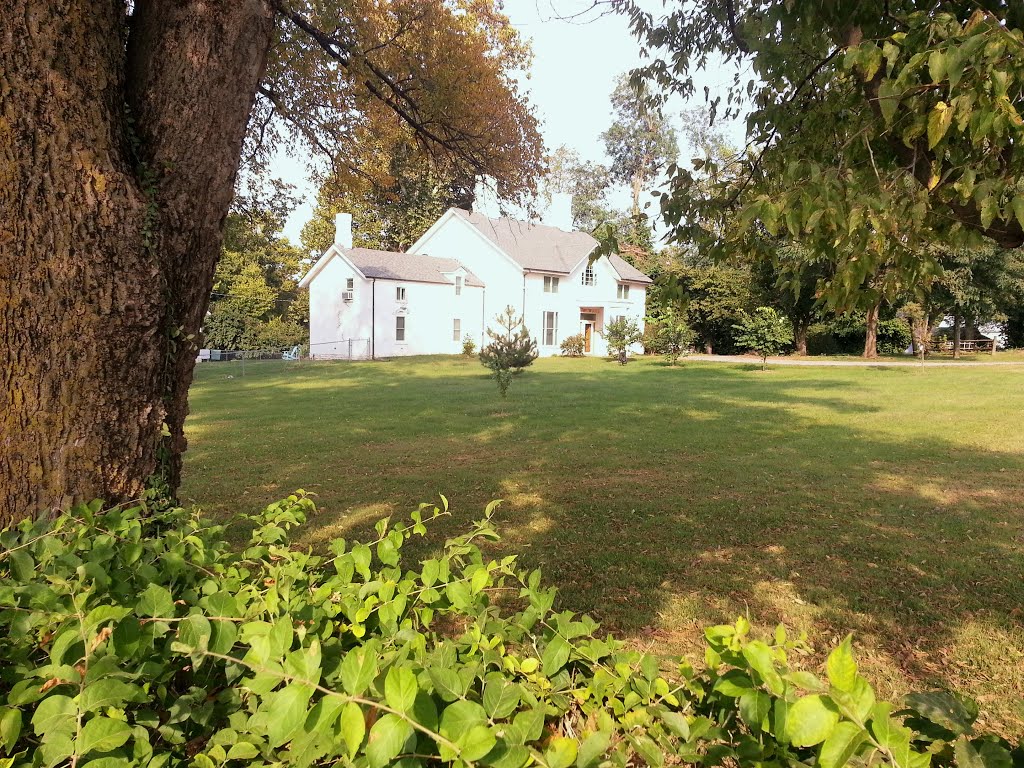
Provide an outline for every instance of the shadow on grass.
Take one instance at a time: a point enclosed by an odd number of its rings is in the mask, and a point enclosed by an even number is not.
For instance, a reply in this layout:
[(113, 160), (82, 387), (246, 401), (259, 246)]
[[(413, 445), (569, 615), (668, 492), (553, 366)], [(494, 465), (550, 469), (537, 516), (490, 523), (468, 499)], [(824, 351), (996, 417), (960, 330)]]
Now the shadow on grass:
[(519, 554), (526, 567), (543, 566), (547, 580), (561, 588), (561, 606), (591, 613), (612, 628), (675, 648), (697, 640), (692, 626), (731, 620), (741, 611), (763, 626), (783, 620), (829, 642), (853, 630), (888, 664), (915, 678), (948, 682), (943, 654), (962, 640), (966, 620), (976, 619), (1002, 630), (1020, 620), (1024, 525), (1018, 504), (1024, 490), (1024, 458), (1020, 453), (979, 447), (976, 402), (965, 408), (961, 433), (943, 437), (943, 427), (928, 428), (929, 413), (951, 379), (900, 368), (815, 369), (778, 367), (761, 376), (760, 366), (630, 364), (626, 367), (556, 361), (517, 377), (504, 403), (473, 360), (411, 361), (260, 371), (246, 382), (222, 381), (195, 392), (186, 491), (211, 509), (251, 509), (299, 487), (318, 492), (321, 510), (305, 541), (315, 547), (335, 536), (367, 536), (375, 519), (444, 493), (452, 502), (454, 518), (443, 523), (421, 551), (461, 528), (493, 498), (505, 498), (497, 520), (504, 539), (494, 549)]

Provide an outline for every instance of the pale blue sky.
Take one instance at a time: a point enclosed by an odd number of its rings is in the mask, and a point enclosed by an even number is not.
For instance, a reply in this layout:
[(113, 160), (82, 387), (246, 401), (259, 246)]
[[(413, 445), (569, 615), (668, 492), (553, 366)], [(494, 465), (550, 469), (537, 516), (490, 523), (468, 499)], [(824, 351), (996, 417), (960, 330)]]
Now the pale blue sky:
[[(609, 97), (617, 77), (641, 63), (639, 44), (629, 31), (626, 18), (615, 14), (599, 15), (591, 12), (575, 19), (570, 18), (591, 6), (590, 0), (507, 0), (505, 10), (523, 37), (533, 42), (534, 60), (530, 75), (519, 79), (542, 122), (542, 131), (547, 149), (552, 150), (563, 144), (577, 151), (585, 160), (607, 162), (599, 136), (610, 124)], [(316, 190), (308, 183), (305, 165), (291, 158), (280, 157), (275, 164), (274, 174), (297, 186), (305, 202), (290, 217), (284, 233), (294, 242), (298, 242), (301, 228), (311, 213)], [(701, 79), (713, 89), (732, 74), (721, 73)], [(624, 190), (613, 201), (622, 207), (628, 205), (628, 195)], [(644, 3), (656, 14), (662, 6), (658, 0)], [(673, 107), (677, 113), (684, 105), (676, 103)]]

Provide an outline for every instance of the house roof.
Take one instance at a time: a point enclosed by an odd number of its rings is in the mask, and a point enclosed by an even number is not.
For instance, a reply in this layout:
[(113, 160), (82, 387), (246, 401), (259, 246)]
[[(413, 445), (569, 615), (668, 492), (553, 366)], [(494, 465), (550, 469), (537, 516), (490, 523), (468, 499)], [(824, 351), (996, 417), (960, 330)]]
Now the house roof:
[[(490, 218), (481, 213), (454, 209), (454, 213), (465, 220), (510, 257), (525, 270), (568, 274), (598, 246), (598, 241), (588, 233), (575, 231), (567, 232), (556, 227), (504, 218)], [(608, 259), (621, 280), (642, 283), (652, 283), (651, 279), (616, 255), (611, 255)]]
[(484, 287), (484, 283), (455, 259), (361, 248), (343, 249), (346, 256), (366, 277), (371, 278), (432, 283), (453, 283), (452, 279), (444, 275), (461, 269), (466, 272), (466, 285)]

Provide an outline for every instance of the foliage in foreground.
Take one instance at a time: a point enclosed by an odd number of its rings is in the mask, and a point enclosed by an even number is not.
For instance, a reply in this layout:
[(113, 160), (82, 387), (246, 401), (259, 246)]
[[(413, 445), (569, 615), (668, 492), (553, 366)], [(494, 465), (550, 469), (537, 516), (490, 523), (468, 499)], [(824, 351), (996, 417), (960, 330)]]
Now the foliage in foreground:
[(367, 545), (334, 540), (323, 558), (289, 547), (289, 533), (315, 508), (301, 492), (241, 521), (254, 527), (248, 546), (236, 554), (224, 543), (224, 528), (205, 521), (197, 511), (78, 507), (55, 520), (24, 524), (0, 534), (0, 695), (0, 766), (17, 766), (281, 765), (417, 766), (438, 763), (516, 768), (683, 763), (794, 766), (891, 765), (901, 767), (1009, 768), (1024, 761), (1024, 752), (994, 736), (974, 736), (975, 704), (949, 692), (909, 696), (901, 710), (879, 701), (857, 670), (849, 638), (830, 654), (823, 679), (792, 664), (808, 647), (779, 628), (771, 641), (751, 639), (747, 622), (709, 628), (703, 671), (628, 649), (587, 617), (553, 610), (555, 589), (542, 587), (541, 573), (518, 570), (515, 558), (489, 559), (478, 544), (497, 537), (488, 516), (463, 536), (449, 540), (437, 556), (415, 564), (403, 561), (402, 546), (448, 509), (422, 505), (406, 524), (377, 523), (377, 540)]

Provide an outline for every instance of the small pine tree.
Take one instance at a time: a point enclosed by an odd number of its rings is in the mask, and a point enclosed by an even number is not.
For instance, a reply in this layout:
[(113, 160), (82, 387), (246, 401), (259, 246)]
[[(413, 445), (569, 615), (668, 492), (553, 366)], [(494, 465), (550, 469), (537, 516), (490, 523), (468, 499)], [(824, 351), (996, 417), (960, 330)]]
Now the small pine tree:
[(498, 384), (501, 395), (505, 397), (513, 374), (532, 364), (539, 354), (535, 340), (531, 338), (522, 317), (517, 317), (513, 306), (507, 306), (504, 312), (495, 317), (500, 330), (487, 329), (487, 334), (492, 341), (482, 349), (479, 356), (481, 363), (491, 371)]
[(766, 357), (780, 354), (793, 340), (791, 323), (772, 308), (758, 307), (752, 315), (748, 315), (738, 324), (733, 326), (737, 333), (735, 340), (738, 347), (757, 352), (762, 358), (762, 370), (766, 370)]
[(636, 320), (623, 316), (606, 324), (601, 334), (607, 342), (609, 349), (622, 365), (625, 365), (628, 359), (628, 351), (630, 346), (642, 340), (643, 335)]
[(462, 340), (462, 354), (467, 357), (471, 357), (474, 353), (476, 349), (476, 344), (472, 336), (467, 333)]

